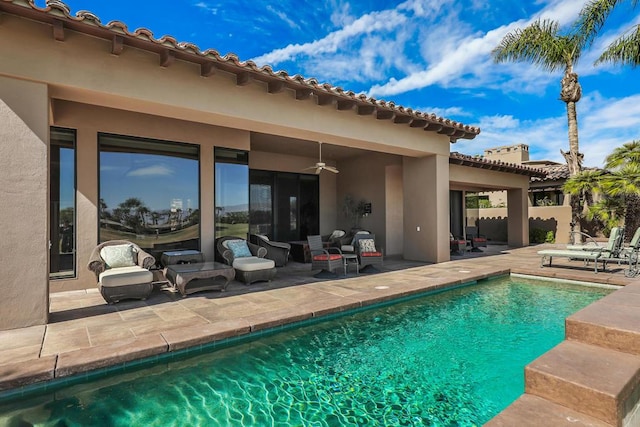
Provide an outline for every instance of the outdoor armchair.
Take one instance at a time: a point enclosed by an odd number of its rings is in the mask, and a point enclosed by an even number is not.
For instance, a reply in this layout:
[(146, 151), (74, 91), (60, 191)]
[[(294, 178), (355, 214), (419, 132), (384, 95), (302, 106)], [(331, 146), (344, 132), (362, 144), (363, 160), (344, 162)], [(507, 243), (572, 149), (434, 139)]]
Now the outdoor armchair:
[(251, 243), (241, 238), (233, 236), (225, 236), (217, 240), (217, 249), (226, 264), (231, 265), (235, 270), (235, 278), (247, 285), (259, 281), (270, 281), (275, 277), (277, 270), (275, 266), (275, 261), (265, 258), (267, 253), (267, 249)]
[(273, 260), (275, 263), (276, 267), (286, 266), (288, 262), (291, 247), (290, 243), (273, 241), (268, 238), (268, 236), (259, 234), (249, 234), (249, 240), (250, 242), (266, 249), (267, 251), (265, 258)]
[(382, 266), (383, 262), (383, 254), (376, 246), (374, 234), (356, 234), (354, 241), (354, 245), (358, 258), (361, 271), (367, 272), (366, 267), (371, 267), (368, 269), (376, 271), (376, 266)]
[(471, 246), (471, 250), (475, 252), (481, 251), (480, 247), (487, 247), (487, 240), (486, 236), (479, 234), (478, 228), (474, 226), (467, 226), (466, 229), (466, 238)]
[(311, 235), (306, 237), (311, 255), (311, 270), (322, 270), (313, 277), (335, 277), (336, 275), (335, 270), (344, 267), (344, 261), (341, 250), (338, 248), (332, 247), (324, 248), (323, 245), (321, 235)]
[(137, 245), (131, 242), (123, 240), (111, 240), (99, 244), (92, 252), (87, 268), (95, 274), (98, 282), (97, 284), (101, 294), (107, 303), (112, 304), (124, 299), (140, 299), (145, 300), (153, 290), (153, 274), (149, 269), (156, 265), (155, 258), (143, 250)]

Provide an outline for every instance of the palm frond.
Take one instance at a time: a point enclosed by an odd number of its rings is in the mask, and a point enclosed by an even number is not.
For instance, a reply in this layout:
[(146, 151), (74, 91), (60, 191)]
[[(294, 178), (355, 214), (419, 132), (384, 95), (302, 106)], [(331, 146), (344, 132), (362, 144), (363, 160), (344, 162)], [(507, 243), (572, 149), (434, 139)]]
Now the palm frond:
[(575, 56), (575, 43), (574, 37), (558, 35), (559, 26), (558, 21), (548, 20), (538, 20), (523, 29), (517, 29), (505, 35), (498, 46), (492, 52), (495, 63), (504, 62), (528, 62), (550, 71), (566, 68), (567, 64), (567, 56)]
[(623, 65), (630, 65), (633, 67), (640, 65), (640, 25), (636, 25), (634, 29), (628, 33), (620, 37), (607, 47), (607, 48), (598, 59), (595, 64), (598, 64), (606, 62)]
[(581, 35), (586, 46), (591, 45), (603, 26), (612, 11), (622, 0), (589, 0), (583, 7), (575, 24), (574, 27), (576, 33)]
[(636, 140), (624, 144), (620, 147), (615, 148), (613, 152), (605, 158), (605, 167), (608, 169), (616, 169), (626, 164), (640, 164), (640, 140)]
[(602, 192), (602, 180), (605, 175), (603, 171), (599, 170), (585, 170), (567, 180), (562, 188), (564, 192), (571, 195), (578, 196), (582, 195), (588, 192), (594, 193), (598, 193)]

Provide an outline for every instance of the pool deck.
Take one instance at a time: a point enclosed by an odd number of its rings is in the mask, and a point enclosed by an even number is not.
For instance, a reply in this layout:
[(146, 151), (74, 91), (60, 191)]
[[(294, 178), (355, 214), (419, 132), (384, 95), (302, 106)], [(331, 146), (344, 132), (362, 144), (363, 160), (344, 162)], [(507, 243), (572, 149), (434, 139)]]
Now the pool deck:
[(542, 416), (551, 425), (622, 425), (634, 416), (640, 418), (636, 404), (640, 396), (640, 279), (623, 277), (624, 265), (610, 264), (605, 272), (596, 273), (578, 261), (554, 260), (554, 266), (541, 268), (538, 250), (560, 246), (546, 244), (516, 249), (491, 245), (482, 253), (454, 257), (450, 262), (426, 265), (422, 263), (388, 259), (382, 272), (356, 275), (352, 270), (346, 277), (335, 280), (317, 280), (309, 273), (310, 265), (291, 263), (279, 271), (275, 281), (247, 286), (233, 281), (225, 292), (213, 291), (192, 294), (185, 298), (160, 284), (147, 301), (127, 301), (112, 305), (106, 304), (97, 289), (56, 292), (50, 295), (50, 324), (0, 332), (0, 390), (18, 390), (25, 385), (64, 377), (266, 329), (290, 323), (457, 285), (501, 274), (514, 273), (570, 280), (626, 286), (567, 319), (567, 340), (530, 364), (525, 370), (526, 393), (491, 422), (491, 426), (540, 425)]

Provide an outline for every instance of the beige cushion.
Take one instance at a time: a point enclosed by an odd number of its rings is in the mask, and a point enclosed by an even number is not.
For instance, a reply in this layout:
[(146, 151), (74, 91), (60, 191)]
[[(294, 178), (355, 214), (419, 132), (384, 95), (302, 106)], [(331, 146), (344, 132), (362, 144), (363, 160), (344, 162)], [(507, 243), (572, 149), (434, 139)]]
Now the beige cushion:
[(153, 280), (153, 275), (151, 271), (137, 266), (131, 266), (127, 267), (124, 267), (108, 269), (103, 272), (99, 275), (99, 282), (104, 287), (111, 287), (147, 283), (151, 283)]
[(366, 252), (375, 252), (376, 250), (375, 243), (373, 239), (360, 239), (359, 242), (359, 248), (361, 253)]
[(103, 247), (100, 251), (100, 255), (107, 265), (108, 268), (114, 268), (134, 266), (136, 265), (135, 258), (135, 250), (132, 244), (123, 244), (121, 245), (112, 245)]
[(275, 263), (273, 260), (252, 256), (250, 257), (243, 257), (234, 259), (232, 267), (238, 270), (247, 272), (248, 271), (256, 271), (261, 270), (270, 269), (275, 267)]

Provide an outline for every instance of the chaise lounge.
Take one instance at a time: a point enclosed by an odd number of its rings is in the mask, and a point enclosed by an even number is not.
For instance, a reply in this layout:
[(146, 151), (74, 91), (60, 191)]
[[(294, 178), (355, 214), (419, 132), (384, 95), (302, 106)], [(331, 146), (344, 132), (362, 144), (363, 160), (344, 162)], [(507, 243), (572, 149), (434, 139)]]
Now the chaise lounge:
[(579, 249), (575, 247), (572, 249), (550, 249), (538, 251), (538, 255), (541, 255), (541, 268), (545, 266), (545, 259), (548, 259), (548, 266), (551, 266), (553, 257), (561, 257), (568, 258), (572, 260), (581, 260), (585, 262), (585, 266), (590, 261), (594, 261), (594, 272), (598, 273), (598, 262), (602, 261), (603, 266), (603, 270), (606, 270), (606, 265), (608, 261), (619, 261), (618, 255), (619, 255), (622, 239), (622, 234), (619, 227), (614, 227), (611, 231), (609, 239), (606, 246), (602, 247), (585, 246), (585, 249)]

